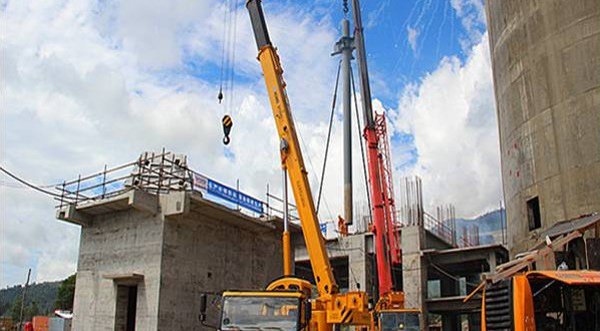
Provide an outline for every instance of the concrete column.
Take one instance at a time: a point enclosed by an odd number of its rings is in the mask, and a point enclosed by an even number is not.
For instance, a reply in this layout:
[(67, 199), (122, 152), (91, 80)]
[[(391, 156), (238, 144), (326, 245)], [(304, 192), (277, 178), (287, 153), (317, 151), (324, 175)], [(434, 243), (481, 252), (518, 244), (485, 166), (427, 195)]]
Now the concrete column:
[(488, 261), (490, 269), (489, 272), (491, 273), (495, 271), (497, 264), (496, 253), (494, 252), (490, 252), (489, 254)]
[(422, 254), (422, 248), (425, 241), (425, 232), (424, 228), (417, 225), (402, 228), (401, 234), (403, 270), (403, 288), (405, 296), (405, 304), (406, 308), (417, 308), (424, 312), (421, 316), (421, 330), (428, 330), (427, 309), (426, 305), (427, 287), (427, 264)]
[(367, 253), (367, 245), (366, 240), (367, 238), (365, 234), (360, 234), (340, 238), (340, 245), (348, 250), (349, 272), (349, 290), (353, 291), (356, 290), (362, 290), (368, 292), (371, 297), (372, 293), (369, 292), (372, 286), (371, 281), (372, 277), (371, 272), (371, 262)]

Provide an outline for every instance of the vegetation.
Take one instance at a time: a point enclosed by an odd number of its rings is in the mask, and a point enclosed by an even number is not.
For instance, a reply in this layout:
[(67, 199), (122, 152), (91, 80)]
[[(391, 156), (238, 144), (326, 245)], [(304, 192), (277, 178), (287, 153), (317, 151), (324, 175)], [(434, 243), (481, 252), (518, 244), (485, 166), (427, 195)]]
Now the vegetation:
[[(23, 316), (22, 321), (30, 321), (33, 316), (43, 315), (36, 301), (32, 301), (27, 303), (29, 304), (23, 309)], [(13, 303), (13, 304), (10, 310), (10, 316), (13, 321), (19, 321), (21, 316), (21, 301), (22, 303), (21, 297), (16, 298)]]
[[(26, 305), (24, 308), (24, 320), (30, 320), (32, 316), (39, 315), (49, 315), (56, 309), (62, 309), (71, 310), (73, 306), (73, 302), (75, 285), (75, 274), (62, 281), (37, 283), (32, 284), (27, 288), (26, 299)], [(24, 287), (23, 285), (17, 285), (0, 290), (0, 316), (7, 316), (12, 317), (14, 321), (17, 321), (20, 315), (21, 303)]]
[(458, 236), (462, 235), (464, 227), (468, 229), (476, 224), (479, 228), (480, 244), (488, 244), (497, 243), (493, 235), (502, 233), (503, 223), (503, 219), (505, 216), (505, 209), (498, 209), (484, 214), (472, 219), (456, 218), (456, 230)]
[(69, 277), (63, 281), (58, 289), (57, 297), (54, 306), (55, 309), (72, 310), (73, 308), (74, 295), (75, 287), (76, 274), (74, 274)]

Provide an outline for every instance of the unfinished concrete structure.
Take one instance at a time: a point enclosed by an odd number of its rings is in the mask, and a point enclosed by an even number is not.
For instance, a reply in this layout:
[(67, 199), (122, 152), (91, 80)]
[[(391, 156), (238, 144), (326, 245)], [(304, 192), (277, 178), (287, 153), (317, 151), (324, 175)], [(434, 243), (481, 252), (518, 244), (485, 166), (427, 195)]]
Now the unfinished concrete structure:
[(503, 185), (507, 213), (508, 243), (511, 254), (527, 250), (535, 243), (539, 234), (557, 222), (600, 210), (600, 2), (593, 0), (564, 1), (560, 0), (488, 0), (486, 7), (500, 137)]
[[(420, 309), (433, 317), (427, 324), (440, 326), (444, 330), (460, 330), (460, 323), (467, 323), (475, 331), (479, 324), (479, 302), (473, 300), (463, 304), (463, 299), (480, 281), (483, 274), (493, 272), (496, 266), (508, 260), (508, 251), (500, 244), (470, 247), (455, 247), (422, 226), (402, 227), (401, 232), (403, 243), (403, 263), (394, 270), (394, 277), (405, 293), (406, 307)], [(327, 241), (327, 248), (337, 282), (342, 291), (359, 289), (367, 292), (372, 301), (377, 297), (377, 281), (375, 265), (373, 234), (368, 232), (335, 238)], [(312, 281), (312, 271), (306, 249), (302, 240), (295, 240), (295, 275)]]
[[(196, 175), (192, 182), (182, 157), (178, 163), (167, 154), (165, 160), (163, 156), (146, 157), (132, 163), (133, 171), (122, 176), (116, 175), (110, 170), (100, 174), (105, 180), (99, 185), (95, 175), (61, 187), (64, 198), (57, 212), (57, 219), (81, 225), (81, 238), (77, 271), (73, 326), (74, 330), (187, 330), (204, 328), (198, 318), (200, 293), (214, 294), (227, 289), (260, 289), (282, 273), (281, 244), (281, 221), (268, 221), (208, 200), (198, 186), (204, 185)], [(208, 322), (214, 324), (218, 315), (217, 307), (210, 305)], [(159, 158), (162, 165), (151, 169)], [(131, 167), (123, 167), (129, 172)]]
[[(463, 299), (480, 281), (483, 274), (493, 272), (496, 266), (508, 260), (508, 251), (500, 244), (460, 247), (432, 227), (422, 222), (398, 227), (402, 240), (402, 264), (394, 267), (394, 278), (405, 294), (406, 308), (420, 308), (424, 313), (425, 325), (435, 326), (448, 331), (461, 329), (461, 324), (469, 325), (469, 330), (477, 330), (480, 323), (479, 318), (480, 309), (479, 302), (473, 300), (463, 304)], [(335, 277), (342, 291), (359, 289), (367, 292), (374, 306), (377, 295), (377, 284), (374, 242), (374, 235), (368, 231), (329, 239), (326, 244)], [(295, 252), (295, 275), (313, 281), (312, 270), (304, 242), (299, 238), (294, 242)]]

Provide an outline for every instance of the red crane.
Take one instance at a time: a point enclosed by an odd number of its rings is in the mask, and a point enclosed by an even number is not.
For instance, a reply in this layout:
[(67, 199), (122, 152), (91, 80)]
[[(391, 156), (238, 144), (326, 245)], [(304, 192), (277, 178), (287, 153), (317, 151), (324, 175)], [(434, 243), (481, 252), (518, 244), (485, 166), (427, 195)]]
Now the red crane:
[(365, 123), (364, 136), (367, 147), (367, 158), (369, 181), (369, 188), (372, 212), (372, 224), (371, 229), (375, 237), (375, 248), (378, 278), (379, 298), (374, 312), (376, 317), (372, 319), (378, 330), (382, 330), (382, 325), (388, 325), (419, 326), (419, 309), (405, 309), (403, 292), (396, 291), (394, 287), (392, 266), (401, 262), (401, 253), (400, 242), (396, 226), (396, 219), (391, 159), (390, 155), (389, 140), (387, 132), (386, 119), (384, 114), (374, 114), (372, 107), (362, 23), (359, 0), (352, 0), (353, 14), (355, 26), (354, 39), (357, 55), (360, 89), (362, 100), (362, 109)]
[(393, 291), (392, 270), (392, 263), (399, 263), (401, 258), (399, 241), (395, 230), (395, 214), (392, 172), (385, 116), (381, 114), (374, 115), (372, 108), (370, 88), (365, 52), (363, 32), (359, 5), (357, 0), (353, 0), (353, 11), (355, 27), (354, 37), (357, 54), (360, 88), (362, 99), (362, 107), (365, 125), (364, 132), (367, 149), (367, 157), (370, 199), (372, 211), (372, 222), (371, 229), (375, 236), (375, 244), (380, 296)]
[(375, 126), (378, 139), (379, 152), (380, 154), (378, 160), (381, 178), (381, 186), (383, 197), (386, 235), (388, 249), (390, 257), (390, 261), (393, 265), (401, 263), (401, 254), (400, 239), (398, 234), (395, 202), (394, 198), (395, 196), (393, 182), (393, 170), (391, 158), (391, 154), (385, 114), (381, 114), (375, 113)]

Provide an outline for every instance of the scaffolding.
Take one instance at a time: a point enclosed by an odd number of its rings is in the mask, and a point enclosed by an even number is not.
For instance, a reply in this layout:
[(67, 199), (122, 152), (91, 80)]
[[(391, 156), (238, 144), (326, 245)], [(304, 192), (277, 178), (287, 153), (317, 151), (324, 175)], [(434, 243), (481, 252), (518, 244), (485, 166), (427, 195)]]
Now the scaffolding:
[[(187, 156), (163, 150), (159, 152), (143, 152), (137, 160), (109, 168), (105, 165), (103, 170), (86, 176), (79, 175), (75, 180), (65, 181), (54, 188), (60, 193), (55, 199), (59, 203), (57, 207), (61, 209), (67, 205), (81, 206), (120, 195), (132, 190), (140, 190), (152, 194), (159, 195), (177, 191), (186, 191), (209, 195), (214, 197), (216, 201), (233, 209), (259, 217), (283, 217), (283, 200), (269, 192), (268, 185), (265, 201), (244, 193), (239, 189), (239, 179), (234, 188), (220, 183), (190, 168), (187, 161)], [(289, 204), (290, 214), (290, 221), (299, 222), (296, 208), (293, 204)]]

